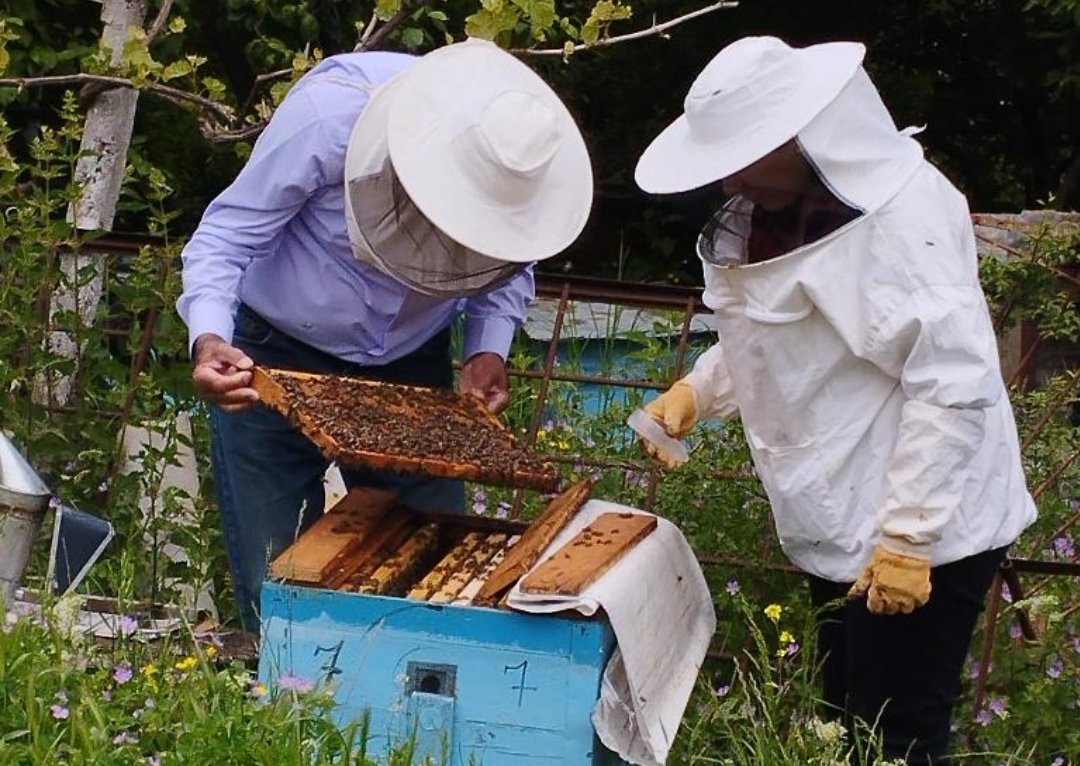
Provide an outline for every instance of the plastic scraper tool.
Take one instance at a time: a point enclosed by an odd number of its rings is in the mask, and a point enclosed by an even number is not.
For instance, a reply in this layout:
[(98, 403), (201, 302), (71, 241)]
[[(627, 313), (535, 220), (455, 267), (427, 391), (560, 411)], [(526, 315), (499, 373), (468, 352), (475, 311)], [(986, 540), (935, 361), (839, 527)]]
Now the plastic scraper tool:
[(653, 445), (659, 453), (659, 457), (666, 462), (676, 464), (685, 463), (689, 457), (687, 449), (683, 443), (669, 436), (662, 425), (643, 409), (637, 409), (628, 417), (627, 425), (641, 437)]

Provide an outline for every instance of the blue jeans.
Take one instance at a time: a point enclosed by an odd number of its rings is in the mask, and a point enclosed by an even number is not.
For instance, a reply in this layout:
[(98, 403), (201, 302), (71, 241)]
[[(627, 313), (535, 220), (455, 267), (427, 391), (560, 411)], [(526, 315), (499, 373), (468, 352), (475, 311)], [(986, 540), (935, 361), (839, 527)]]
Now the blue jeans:
[[(329, 463), (315, 445), (278, 414), (262, 405), (246, 411), (230, 414), (212, 406), (210, 414), (213, 463), (222, 525), (233, 576), (237, 606), (245, 629), (257, 632), (260, 590), (270, 563), (322, 514), (325, 500), (322, 479)], [(325, 354), (277, 330), (243, 304), (237, 315), (233, 344), (249, 355), (258, 365), (432, 387), (452, 387), (453, 373), (449, 351), (450, 329), (442, 331), (411, 354), (383, 366), (365, 367)], [(464, 510), (464, 484), (460, 481), (341, 468), (346, 487), (367, 486), (397, 489), (403, 504), (415, 509), (460, 512)]]

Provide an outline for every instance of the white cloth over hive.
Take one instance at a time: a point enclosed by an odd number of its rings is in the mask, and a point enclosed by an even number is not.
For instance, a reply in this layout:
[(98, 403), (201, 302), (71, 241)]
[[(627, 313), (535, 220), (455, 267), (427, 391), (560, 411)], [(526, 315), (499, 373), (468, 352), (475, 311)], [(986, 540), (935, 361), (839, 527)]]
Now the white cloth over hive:
[[(575, 597), (521, 593), (520, 582), (511, 591), (507, 603), (514, 609), (538, 614), (573, 609), (590, 616), (601, 608), (606, 612), (618, 645), (605, 670), (600, 697), (593, 714), (593, 723), (601, 742), (628, 762), (642, 766), (664, 765), (717, 623), (710, 593), (696, 557), (678, 527), (659, 517), (656, 529), (636, 545), (610, 569)], [(631, 507), (600, 500), (590, 500), (545, 551), (541, 563), (602, 513), (644, 513)]]

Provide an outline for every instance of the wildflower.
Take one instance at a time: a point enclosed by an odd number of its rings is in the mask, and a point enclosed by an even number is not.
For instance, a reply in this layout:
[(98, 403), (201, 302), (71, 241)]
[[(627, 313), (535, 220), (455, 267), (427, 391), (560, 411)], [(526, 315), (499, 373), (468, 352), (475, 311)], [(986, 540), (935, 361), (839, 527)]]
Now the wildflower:
[(70, 712), (68, 708), (60, 704), (54, 704), (50, 706), (50, 711), (53, 718), (63, 720), (69, 718)]
[(1066, 762), (1063, 755), (1056, 755), (1050, 765), (1051, 766), (1066, 766)]
[(114, 668), (113, 679), (119, 684), (124, 684), (131, 680), (133, 673), (131, 665), (126, 662), (122, 662)]
[(250, 692), (253, 697), (260, 698), (266, 696), (268, 693), (268, 687), (260, 681), (255, 681), (250, 688)]
[(783, 630), (779, 637), (779, 642), (786, 644), (793, 643), (795, 639), (794, 635), (788, 630)]
[(772, 621), (775, 623), (779, 621), (783, 611), (783, 606), (774, 603), (769, 605), (763, 610), (765, 615)]
[(504, 501), (500, 501), (494, 514), (497, 519), (504, 519), (508, 518), (511, 505)]
[(1018, 639), (1022, 637), (1022, 629), (1018, 623), (1011, 623), (1009, 630), (1009, 634), (1010, 638), (1014, 639)]
[(987, 709), (982, 707), (975, 716), (975, 721), (983, 727), (987, 727), (992, 720), (992, 713)]
[(800, 647), (797, 642), (793, 641), (787, 645), (786, 650), (787, 656), (793, 656), (798, 653)]
[(1070, 536), (1064, 535), (1054, 539), (1052, 544), (1055, 552), (1061, 557), (1065, 559), (1073, 559), (1076, 555), (1076, 551), (1074, 543)]
[(301, 676), (293, 675), (285, 675), (279, 677), (277, 681), (279, 687), (283, 689), (290, 689), (300, 693), (310, 692), (314, 687), (314, 683), (311, 680)]
[(1009, 713), (1007, 709), (1007, 702), (1004, 698), (998, 697), (992, 697), (987, 706), (988, 710), (998, 717), (1003, 719), (1008, 717)]
[(119, 621), (118, 628), (121, 636), (128, 637), (135, 633), (138, 629), (139, 625), (137, 620), (129, 615), (123, 615)]
[(128, 744), (137, 744), (139, 740), (124, 730), (117, 734), (113, 739), (113, 744), (119, 745)]
[(105, 702), (111, 702), (113, 697), (112, 690), (110, 689), (104, 689), (101, 694), (101, 699)]
[(1052, 679), (1057, 679), (1061, 677), (1063, 670), (1063, 661), (1059, 656), (1055, 655), (1051, 660), (1046, 670), (1046, 675)]
[(810, 727), (816, 737), (826, 742), (840, 742), (846, 735), (846, 730), (844, 726), (837, 721), (824, 722), (815, 717), (810, 721)]
[(196, 657), (190, 655), (186, 657), (173, 665), (175, 669), (182, 672), (186, 672), (195, 667), (199, 663)]
[(727, 582), (726, 587), (726, 591), (728, 594), (733, 596), (739, 593), (741, 589), (741, 586), (737, 579), (733, 578)]
[(159, 671), (158, 667), (153, 663), (149, 663), (140, 670), (141, 674), (147, 678), (151, 678), (155, 676)]
[(160, 753), (155, 755), (149, 756), (147, 758), (147, 762), (148, 766), (162, 766), (164, 759), (164, 754)]
[(731, 689), (730, 684), (722, 684), (715, 688), (714, 692), (717, 697), (723, 697), (728, 695)]
[(146, 698), (144, 702), (144, 709), (149, 710), (156, 708), (156, 703), (153, 698)]
[(477, 514), (483, 514), (487, 508), (487, 493), (482, 489), (477, 489), (473, 495), (473, 511)]
[(60, 690), (55, 694), (55, 698), (61, 703), (66, 703), (68, 700), (68, 696), (66, 690)]
[(138, 630), (138, 621), (130, 615), (125, 615), (120, 618), (120, 635), (126, 636), (131, 634)]

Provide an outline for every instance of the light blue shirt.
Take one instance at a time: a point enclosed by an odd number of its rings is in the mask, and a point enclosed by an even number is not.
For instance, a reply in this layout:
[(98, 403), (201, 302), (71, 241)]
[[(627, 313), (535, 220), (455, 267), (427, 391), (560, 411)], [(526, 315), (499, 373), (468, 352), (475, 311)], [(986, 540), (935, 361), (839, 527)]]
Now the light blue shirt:
[(367, 102), (368, 92), (417, 60), (405, 54), (372, 52), (343, 54), (326, 59), (301, 78), (275, 112), (235, 181), (211, 203), (183, 253), (183, 292), (176, 305), (189, 330), (190, 343), (204, 333), (215, 333), (231, 343), (235, 310), (241, 300), (284, 333), (339, 358), (365, 365), (384, 365), (411, 352), (463, 314), (465, 318), (464, 359), (484, 350), (506, 356), (513, 336), (535, 291), (531, 268), (490, 292), (469, 298), (448, 299), (422, 295), (353, 256), (346, 227), (343, 180), (346, 149), (355, 121)]

